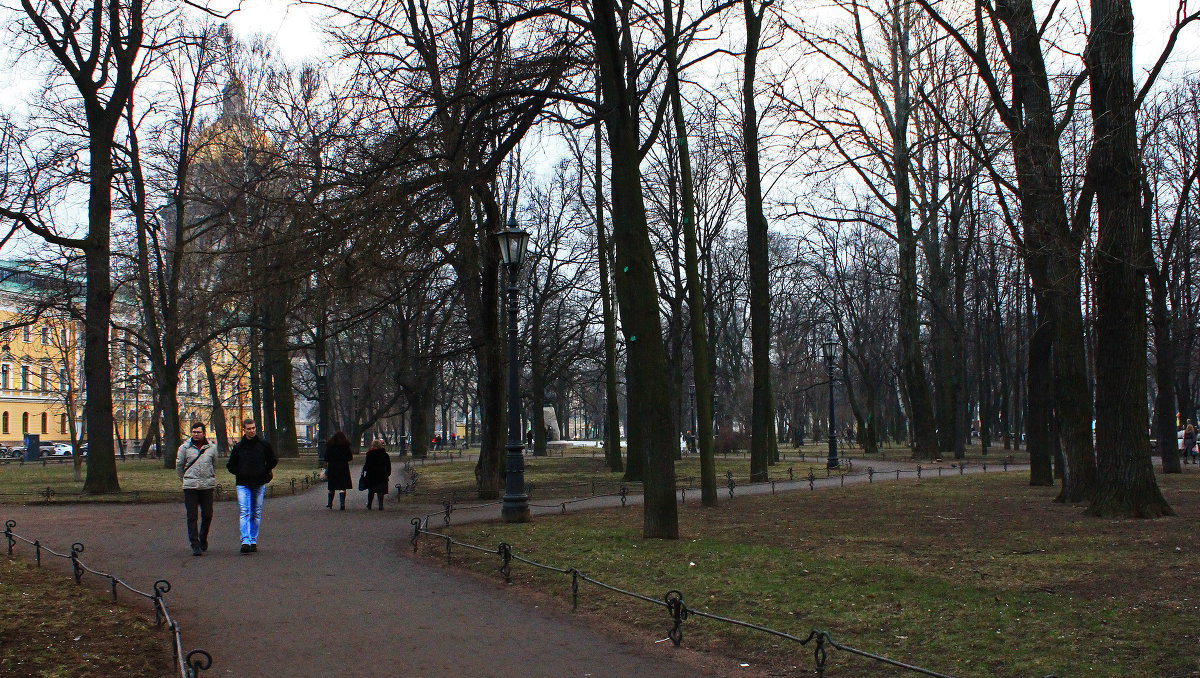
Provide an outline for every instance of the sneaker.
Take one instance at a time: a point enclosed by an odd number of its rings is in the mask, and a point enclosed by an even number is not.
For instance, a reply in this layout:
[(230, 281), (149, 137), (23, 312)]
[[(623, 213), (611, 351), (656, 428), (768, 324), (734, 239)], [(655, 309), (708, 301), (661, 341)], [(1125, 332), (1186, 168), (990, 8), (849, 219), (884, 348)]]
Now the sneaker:
[(256, 543), (250, 545), (250, 551), (252, 552), (256, 552), (258, 551)]
[(245, 543), (241, 545), (240, 552), (242, 554), (247, 554), (251, 552), (251, 545)]
[(201, 548), (198, 546), (193, 546), (191, 547), (192, 555), (195, 556), (201, 556), (202, 554)]

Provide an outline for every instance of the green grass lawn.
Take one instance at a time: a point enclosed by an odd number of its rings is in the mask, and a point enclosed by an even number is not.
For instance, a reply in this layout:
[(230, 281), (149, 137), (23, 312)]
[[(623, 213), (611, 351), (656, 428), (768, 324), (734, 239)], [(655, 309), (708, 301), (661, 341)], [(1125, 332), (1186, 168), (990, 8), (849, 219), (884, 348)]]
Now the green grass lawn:
[[(74, 481), (74, 471), (71, 463), (49, 463), (45, 466), (36, 462), (21, 465), (9, 463), (0, 466), (0, 503), (35, 503), (45, 501), (44, 490), (48, 487), (52, 490), (51, 501), (176, 501), (180, 499), (181, 484), (173, 468), (164, 468), (162, 460), (132, 458), (116, 463), (121, 493), (104, 495), (82, 495), (82, 482)], [(312, 457), (281, 459), (275, 471), (273, 483), (275, 495), (292, 493), (292, 480), (296, 481), (296, 492), (305, 489), (304, 478), (313, 481), (316, 462)], [(217, 496), (222, 500), (235, 498), (233, 476), (223, 468), (226, 460), (223, 456), (217, 463), (217, 481), (221, 489)], [(86, 466), (82, 471), (86, 477)]]
[[(670, 589), (679, 589), (689, 607), (766, 626), (803, 637), (813, 628), (826, 630), (840, 643), (956, 676), (1136, 676), (1179, 677), (1200, 675), (1200, 546), (1195, 537), (1200, 511), (1200, 474), (1160, 476), (1161, 487), (1180, 517), (1148, 521), (1113, 521), (1085, 517), (1082, 506), (1052, 504), (1057, 488), (1030, 488), (1025, 472), (858, 486), (768, 496), (740, 497), (709, 510), (690, 503), (681, 510), (679, 541), (642, 540), (642, 510), (633, 507), (535, 519), (526, 525), (485, 524), (446, 528), (457, 538), (494, 549), (500, 541), (509, 542), (517, 555), (560, 567), (574, 567), (603, 582), (659, 599)], [(776, 675), (813, 675), (812, 647), (695, 617), (684, 623), (685, 645), (733, 657)], [(600, 620), (617, 621), (642, 638), (665, 638), (670, 623), (665, 609), (617, 595), (582, 583), (579, 610)], [(514, 563), (515, 585), (542, 589), (570, 608), (570, 577)], [(843, 652), (829, 650), (828, 676), (910, 675)], [(456, 548), (452, 562), (496, 579), (497, 557)], [(424, 536), (424, 553), (444, 561), (442, 541)]]
[(128, 678), (161, 678), (172, 675), (171, 637), (165, 626), (161, 629), (154, 628), (152, 611), (138, 611), (111, 602), (105, 595), (74, 584), (69, 576), (44, 569), (38, 569), (20, 560), (0, 556), (0, 674), (8, 678), (107, 678), (113, 676)]

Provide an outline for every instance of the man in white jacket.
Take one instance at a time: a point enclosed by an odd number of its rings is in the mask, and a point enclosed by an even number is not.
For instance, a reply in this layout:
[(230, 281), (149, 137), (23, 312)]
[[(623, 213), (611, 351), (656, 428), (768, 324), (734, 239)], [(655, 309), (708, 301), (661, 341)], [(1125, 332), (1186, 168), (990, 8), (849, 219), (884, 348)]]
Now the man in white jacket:
[[(213, 512), (214, 491), (216, 486), (215, 473), (216, 444), (206, 440), (206, 426), (200, 422), (193, 422), (191, 430), (191, 436), (178, 450), (176, 467), (177, 473), (182, 482), (187, 518), (188, 537), (193, 556), (201, 556), (208, 547), (208, 538)], [(200, 515), (200, 525), (197, 531), (197, 515), (198, 511)]]

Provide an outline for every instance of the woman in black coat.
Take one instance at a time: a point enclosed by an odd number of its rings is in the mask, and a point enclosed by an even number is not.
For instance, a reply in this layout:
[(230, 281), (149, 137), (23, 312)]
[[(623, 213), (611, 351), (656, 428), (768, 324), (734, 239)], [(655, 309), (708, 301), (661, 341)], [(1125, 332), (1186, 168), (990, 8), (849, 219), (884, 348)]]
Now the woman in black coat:
[(331, 509), (335, 492), (340, 491), (340, 509), (345, 511), (346, 490), (353, 488), (349, 465), (353, 455), (349, 440), (342, 431), (337, 431), (326, 444), (325, 459), (327, 467), (326, 473), (328, 496), (327, 508)]
[(367, 510), (370, 510), (375, 496), (378, 496), (378, 504), (379, 510), (383, 510), (384, 495), (388, 494), (388, 482), (391, 472), (391, 462), (382, 440), (377, 439), (372, 444), (366, 455), (363, 468), (364, 482), (365, 488), (368, 492)]

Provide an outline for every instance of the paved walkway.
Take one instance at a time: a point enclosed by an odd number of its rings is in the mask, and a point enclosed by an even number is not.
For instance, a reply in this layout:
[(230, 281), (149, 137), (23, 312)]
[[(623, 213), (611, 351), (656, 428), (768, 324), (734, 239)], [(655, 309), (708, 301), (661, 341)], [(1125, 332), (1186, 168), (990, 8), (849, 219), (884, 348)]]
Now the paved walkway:
[[(297, 496), (267, 499), (258, 554), (239, 555), (236, 502), (217, 502), (209, 553), (193, 558), (187, 548), (182, 503), (141, 505), (0, 506), (0, 518), (17, 520), (16, 532), (61, 551), (77, 540), (87, 545), (82, 560), (95, 569), (111, 572), (145, 591), (160, 577), (172, 583), (167, 603), (182, 629), (185, 648), (201, 647), (213, 654), (214, 666), (203, 675), (232, 676), (284, 675), (319, 678), (338, 676), (548, 676), (652, 675), (665, 678), (716, 675), (756, 675), (720, 658), (704, 657), (646, 637), (613, 638), (573, 617), (565, 605), (539, 606), (507, 591), (499, 578), (492, 582), (457, 573), (410, 555), (411, 516), (440, 510), (432, 506), (389, 506), (387, 511), (364, 511), (362, 494), (352, 491), (347, 511), (326, 510), (323, 487)], [(496, 518), (498, 507), (454, 513), (455, 521)], [(559, 512), (558, 500), (535, 500), (535, 512)], [(741, 487), (737, 493), (770, 492), (770, 485)], [(575, 505), (584, 508), (619, 502), (618, 498)], [(817, 487), (839, 483), (837, 478), (817, 481)], [(698, 490), (687, 494), (688, 503), (699, 501)], [(807, 480), (790, 484), (808, 490)], [(866, 482), (865, 475), (845, 482)], [(26, 546), (21, 556), (32, 557)]]

